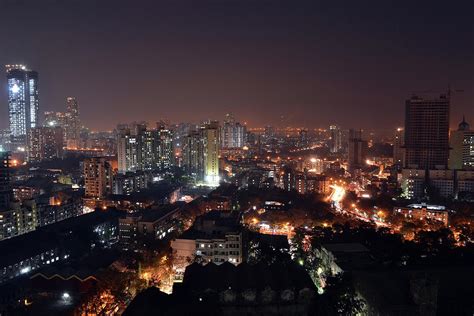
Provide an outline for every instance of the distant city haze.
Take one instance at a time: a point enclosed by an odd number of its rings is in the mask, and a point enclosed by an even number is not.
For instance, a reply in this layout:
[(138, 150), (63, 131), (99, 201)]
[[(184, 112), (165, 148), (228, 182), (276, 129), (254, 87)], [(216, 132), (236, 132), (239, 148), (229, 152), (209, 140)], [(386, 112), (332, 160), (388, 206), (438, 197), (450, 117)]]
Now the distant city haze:
[[(204, 0), (198, 1), (34, 1), (0, 1), (0, 65), (22, 63), (39, 72), (40, 111), (64, 111), (67, 96), (77, 97), (82, 123), (95, 130), (113, 129), (117, 123), (138, 120), (156, 121), (165, 118), (174, 122), (195, 121), (210, 118), (223, 120), (225, 113), (231, 112), (241, 122), (247, 122), (249, 127), (262, 125), (320, 127), (337, 124), (345, 128), (393, 129), (404, 124), (405, 101), (413, 92), (431, 90), (444, 93), (450, 85), (454, 92), (451, 104), (450, 126), (455, 128), (465, 113), (467, 122), (474, 121), (474, 2), (461, 0), (451, 5), (441, 1), (404, 1), (375, 3), (299, 1)], [(8, 128), (8, 113), (6, 76), (4, 72), (0, 77), (0, 128)]]

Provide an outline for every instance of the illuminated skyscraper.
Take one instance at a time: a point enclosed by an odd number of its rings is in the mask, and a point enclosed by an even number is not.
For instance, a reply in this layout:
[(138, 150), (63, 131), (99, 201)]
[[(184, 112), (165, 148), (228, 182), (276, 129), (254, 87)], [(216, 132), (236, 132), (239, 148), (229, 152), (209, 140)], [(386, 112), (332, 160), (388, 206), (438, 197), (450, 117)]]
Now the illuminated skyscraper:
[(120, 126), (117, 130), (117, 143), (118, 165), (118, 172), (123, 174), (127, 172), (133, 172), (142, 170), (169, 169), (174, 163), (173, 134), (171, 130), (164, 126), (160, 126), (157, 130), (147, 130), (145, 123), (134, 123), (129, 126)]
[(143, 130), (137, 135), (137, 139), (139, 148), (139, 156), (138, 154), (140, 160), (138, 164), (140, 167), (136, 170), (152, 170), (158, 167), (156, 161), (158, 157), (159, 148), (159, 144), (158, 133), (156, 130)]
[(440, 169), (448, 167), (449, 145), (449, 122), (450, 102), (449, 95), (442, 95), (438, 97), (423, 97), (415, 95), (410, 99), (406, 101), (405, 126), (405, 167), (419, 169)]
[(113, 178), (111, 165), (109, 163), (106, 159), (102, 157), (96, 158), (89, 158), (84, 161), (84, 168), (83, 172), (85, 184), (85, 197), (90, 198), (101, 199), (112, 193), (112, 182)]
[(183, 162), (185, 170), (190, 176), (194, 177), (197, 182), (202, 182), (208, 185), (214, 186), (219, 184), (219, 130), (219, 125), (217, 121), (212, 121), (202, 125), (197, 131), (193, 131), (186, 137), (183, 149)]
[(205, 124), (201, 130), (203, 142), (204, 166), (204, 180), (207, 184), (212, 185), (218, 185), (220, 180), (219, 175), (219, 125), (217, 121), (212, 121)]
[(66, 143), (67, 147), (71, 148), (75, 148), (79, 146), (80, 134), (80, 126), (79, 113), (79, 109), (77, 101), (74, 97), (67, 97), (66, 102), (66, 109), (67, 107), (66, 116), (66, 120), (65, 133)]
[(142, 159), (141, 155), (142, 151), (141, 144), (141, 132), (147, 129), (145, 126), (140, 124), (136, 124), (130, 128), (131, 127), (126, 126), (122, 126), (118, 128), (117, 135), (117, 144), (118, 172), (124, 174), (130, 171), (135, 171), (142, 170)]
[(14, 150), (24, 149), (27, 144), (27, 136), (30, 129), (38, 126), (39, 118), (38, 80), (38, 73), (27, 69), (25, 65), (6, 65), (7, 76), (8, 94), (9, 121), (10, 127), (12, 146)]
[(451, 150), (449, 156), (449, 169), (474, 169), (474, 131), (470, 130), (470, 126), (463, 117), (463, 121), (458, 125), (458, 129), (456, 131), (452, 131), (450, 137), (450, 144)]
[(156, 133), (158, 137), (158, 151), (156, 157), (156, 163), (158, 168), (163, 170), (164, 169), (169, 169), (174, 163), (173, 137), (173, 133), (168, 126), (170, 124), (164, 125), (158, 124)]
[(64, 131), (62, 127), (58, 126), (46, 126), (44, 127), (37, 127), (30, 129), (29, 133), (28, 152), (28, 160), (31, 162), (36, 162), (58, 158), (63, 158), (64, 140)]
[(193, 131), (188, 134), (184, 139), (183, 148), (183, 165), (186, 173), (196, 179), (200, 179), (204, 177), (203, 173), (204, 165), (204, 160), (202, 140), (201, 133), (198, 131)]
[(331, 125), (330, 128), (330, 138), (331, 136), (330, 143), (330, 152), (333, 153), (337, 153), (341, 151), (342, 149), (342, 133), (341, 129), (337, 126), (335, 125)]
[(230, 149), (235, 148), (240, 148), (244, 146), (246, 139), (246, 127), (238, 122), (236, 122), (234, 118), (231, 114), (227, 114), (223, 125), (221, 129), (221, 144), (222, 148)]

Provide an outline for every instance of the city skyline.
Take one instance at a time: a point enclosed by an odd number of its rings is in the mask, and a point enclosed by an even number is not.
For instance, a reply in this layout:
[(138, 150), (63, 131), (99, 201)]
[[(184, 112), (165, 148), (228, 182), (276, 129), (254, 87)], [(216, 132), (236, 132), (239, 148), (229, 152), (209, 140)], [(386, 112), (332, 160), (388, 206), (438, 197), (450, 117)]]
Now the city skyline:
[[(95, 130), (112, 129), (120, 122), (148, 119), (155, 121), (166, 118), (176, 122), (223, 118), (229, 111), (249, 126), (282, 125), (321, 127), (336, 124), (344, 128), (391, 129), (403, 125), (403, 106), (413, 92), (429, 90), (445, 92), (450, 85), (453, 90), (464, 90), (453, 95), (450, 127), (454, 129), (464, 113), (469, 121), (473, 116), (473, 29), (469, 22), (472, 15), (472, 3), (462, 2), (450, 7), (431, 2), (428, 7), (403, 3), (389, 9), (382, 5), (349, 5), (351, 15), (334, 4), (320, 5), (304, 1), (296, 5), (282, 0), (272, 4), (249, 1), (229, 1), (226, 6), (213, 1), (205, 1), (199, 6), (141, 1), (139, 6), (120, 1), (114, 3), (115, 10), (109, 10), (110, 3), (94, 6), (88, 1), (76, 2), (71, 6), (48, 1), (37, 4), (27, 2), (1, 4), (0, 25), (6, 48), (0, 57), (2, 64), (24, 63), (41, 73), (40, 112), (62, 110), (66, 96), (74, 95), (80, 104), (83, 123)], [(7, 128), (7, 101), (6, 90), (0, 90), (0, 128)], [(27, 18), (24, 26), (12, 29), (8, 27), (12, 17), (19, 11)], [(15, 40), (27, 34), (36, 40), (25, 42)], [(366, 113), (385, 113), (375, 119)], [(122, 20), (126, 20), (127, 28), (122, 27)], [(3, 75), (0, 84), (6, 85)], [(265, 12), (265, 21), (259, 18)], [(80, 25), (72, 22), (80, 19)]]
[(0, 315), (303, 315), (474, 315), (474, 129), (474, 1), (461, 0), (451, 3), (423, 0), (382, 2), (293, 0), (0, 0), (0, 63), (6, 71), (0, 78), (0, 187)]

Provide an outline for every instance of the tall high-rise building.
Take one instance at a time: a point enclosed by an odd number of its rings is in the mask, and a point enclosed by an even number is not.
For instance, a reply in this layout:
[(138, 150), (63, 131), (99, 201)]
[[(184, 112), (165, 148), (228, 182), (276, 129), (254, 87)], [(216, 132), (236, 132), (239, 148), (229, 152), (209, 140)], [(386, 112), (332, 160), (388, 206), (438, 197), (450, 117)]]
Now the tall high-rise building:
[(404, 140), (404, 132), (403, 128), (397, 128), (396, 132), (395, 133), (393, 145), (393, 162), (396, 167), (400, 170), (403, 166), (405, 157)]
[(159, 152), (159, 143), (158, 132), (155, 130), (141, 130), (137, 136), (137, 140), (139, 148), (138, 154), (139, 161), (137, 170), (152, 170), (157, 168), (157, 160)]
[(43, 125), (47, 127), (54, 127), (58, 126), (64, 128), (64, 143), (66, 147), (71, 148), (77, 148), (81, 146), (81, 128), (79, 116), (79, 109), (77, 101), (74, 97), (66, 97), (66, 112), (56, 112), (50, 111), (44, 112), (44, 121)]
[(185, 138), (183, 145), (183, 166), (187, 174), (197, 179), (203, 179), (204, 175), (203, 172), (204, 164), (204, 160), (202, 139), (200, 131), (192, 131)]
[(342, 148), (342, 132), (340, 128), (336, 125), (331, 125), (330, 128), (330, 152), (333, 153), (337, 153), (341, 152)]
[(38, 126), (39, 120), (39, 108), (38, 85), (38, 73), (27, 69), (25, 65), (6, 65), (8, 92), (9, 121), (11, 136), (13, 150), (18, 150), (25, 149), (27, 144), (27, 139), (29, 130)]
[(363, 167), (365, 163), (366, 159), (367, 149), (367, 141), (362, 139), (362, 130), (357, 131), (351, 129), (349, 132), (349, 144), (348, 157), (349, 171), (352, 172)]
[(31, 162), (38, 162), (44, 160), (48, 160), (56, 158), (63, 158), (64, 149), (64, 131), (62, 127), (58, 126), (46, 126), (42, 127), (37, 127), (30, 129), (29, 134), (29, 140), (27, 149), (28, 153), (28, 160)]
[(0, 211), (8, 209), (13, 194), (10, 181), (10, 174), (9, 153), (5, 151), (0, 151)]
[(451, 150), (449, 156), (449, 169), (454, 169), (458, 170), (465, 169), (474, 169), (474, 131), (470, 129), (470, 125), (466, 122), (464, 116), (461, 123), (459, 123), (457, 131), (452, 131), (450, 137), (450, 144)]
[(72, 97), (66, 97), (66, 121), (65, 132), (66, 146), (70, 148), (75, 148), (79, 147), (80, 139), (80, 131), (79, 108), (76, 98)]
[(132, 129), (128, 127), (119, 127), (117, 134), (117, 144), (118, 172), (122, 174), (127, 173), (125, 172), (142, 170), (141, 148), (141, 143), (139, 135), (136, 133), (137, 129)]
[(405, 126), (405, 168), (432, 169), (442, 169), (448, 167), (449, 145), (449, 124), (450, 102), (449, 94), (447, 95), (443, 94), (438, 97), (424, 97), (415, 95), (410, 99), (406, 101)]
[(106, 158), (100, 157), (95, 158), (89, 158), (84, 160), (84, 168), (83, 172), (85, 184), (85, 197), (90, 198), (101, 199), (112, 193), (113, 178), (111, 165), (109, 163)]
[(199, 182), (205, 183), (209, 185), (218, 185), (220, 180), (219, 175), (219, 123), (216, 121), (211, 121), (203, 124), (197, 131), (190, 132), (185, 141), (183, 148), (183, 164), (185, 171)]
[(204, 180), (207, 184), (212, 185), (218, 185), (220, 180), (219, 173), (219, 125), (217, 121), (212, 121), (205, 124), (201, 130), (203, 141), (204, 167)]
[(164, 170), (169, 168), (174, 165), (174, 161), (173, 138), (173, 130), (169, 129), (168, 125), (158, 125), (157, 133), (158, 141), (158, 149), (156, 162), (158, 168)]
[(171, 167), (174, 163), (173, 134), (171, 130), (162, 125), (159, 129), (149, 131), (144, 123), (134, 123), (129, 126), (119, 126), (117, 129), (117, 144), (118, 166), (118, 172), (124, 174), (127, 172), (133, 172), (141, 170), (167, 169)]
[(221, 129), (221, 144), (222, 148), (230, 149), (235, 148), (241, 148), (245, 145), (246, 139), (246, 127), (238, 122), (236, 122), (234, 118), (231, 114), (227, 114), (223, 125)]

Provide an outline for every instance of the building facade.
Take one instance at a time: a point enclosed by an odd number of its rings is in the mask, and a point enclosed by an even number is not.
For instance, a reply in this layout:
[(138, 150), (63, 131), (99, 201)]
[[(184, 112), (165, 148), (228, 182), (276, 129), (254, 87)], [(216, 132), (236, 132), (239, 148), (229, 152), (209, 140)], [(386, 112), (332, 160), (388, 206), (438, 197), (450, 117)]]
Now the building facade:
[(152, 182), (151, 175), (142, 171), (135, 172), (128, 172), (124, 174), (118, 174), (114, 177), (113, 184), (113, 194), (120, 194), (129, 195), (134, 192), (138, 192), (147, 189), (150, 182)]
[(62, 127), (58, 126), (52, 127), (47, 126), (43, 127), (36, 127), (29, 130), (28, 153), (28, 160), (31, 162), (36, 162), (58, 158), (63, 158), (64, 149), (64, 131)]
[(198, 131), (192, 131), (184, 138), (183, 151), (183, 166), (187, 174), (191, 176), (196, 179), (204, 178), (203, 172), (204, 166), (204, 160), (203, 147), (201, 133)]
[(348, 161), (349, 172), (353, 172), (356, 170), (360, 169), (364, 166), (366, 161), (367, 147), (367, 142), (362, 139), (362, 131), (350, 130), (349, 135)]
[(165, 126), (161, 126), (154, 130), (149, 130), (144, 123), (134, 123), (129, 126), (119, 126), (117, 129), (117, 143), (118, 169), (119, 173), (133, 172), (143, 170), (166, 170), (174, 165), (174, 158), (173, 135), (172, 131)]
[(458, 129), (456, 131), (452, 131), (450, 135), (450, 148), (451, 148), (449, 156), (449, 168), (458, 170), (465, 169), (474, 169), (474, 131), (470, 130), (470, 126), (463, 117), (463, 121), (458, 125)]
[(66, 146), (69, 148), (76, 148), (80, 147), (80, 128), (81, 130), (79, 115), (79, 108), (78, 103), (75, 97), (66, 97), (66, 121), (65, 132)]
[(118, 169), (119, 173), (133, 172), (141, 169), (141, 157), (140, 155), (141, 151), (139, 148), (139, 143), (137, 135), (133, 135), (129, 129), (123, 129), (118, 131), (117, 147)]
[(30, 129), (38, 126), (39, 120), (39, 104), (38, 81), (38, 73), (27, 69), (25, 65), (6, 65), (8, 92), (9, 123), (11, 135), (11, 139), (13, 150), (24, 150), (27, 145), (27, 138)]
[(204, 159), (204, 180), (207, 184), (212, 185), (218, 185), (220, 180), (219, 173), (219, 129), (218, 122), (212, 120), (212, 122), (205, 124), (202, 130), (203, 139), (203, 143), (204, 151), (203, 149)]
[(220, 152), (219, 125), (218, 121), (211, 121), (201, 125), (197, 131), (191, 131), (185, 139), (185, 142), (183, 148), (183, 166), (187, 173), (194, 178), (197, 182), (212, 186), (217, 186), (220, 180), (219, 173), (219, 156)]
[(405, 167), (415, 169), (440, 169), (447, 168), (448, 164), (449, 146), (449, 127), (450, 99), (449, 94), (436, 97), (423, 97), (415, 95), (406, 101), (405, 124)]
[(89, 158), (84, 161), (84, 171), (83, 171), (85, 186), (85, 194), (86, 198), (101, 199), (105, 198), (107, 195), (112, 193), (112, 183), (113, 179), (112, 170), (110, 163), (103, 156), (98, 158)]
[(246, 139), (246, 127), (238, 122), (236, 122), (234, 118), (231, 114), (227, 114), (223, 125), (221, 129), (221, 135), (220, 139), (221, 143), (221, 147), (225, 149), (232, 149), (241, 148), (245, 145)]
[(441, 222), (444, 226), (448, 226), (449, 215), (448, 211), (445, 206), (436, 205), (418, 204), (411, 204), (405, 207), (395, 207), (393, 211), (397, 214), (403, 215), (407, 220), (411, 221), (415, 220), (420, 221), (436, 221)]
[(340, 128), (336, 125), (331, 125), (329, 131), (330, 129), (330, 141), (329, 145), (331, 154), (332, 153), (338, 153), (342, 151), (342, 132)]
[(431, 169), (433, 170), (413, 169), (403, 169), (401, 175), (401, 180), (400, 182), (403, 195), (409, 199), (418, 199), (424, 197), (434, 190), (438, 196), (449, 198), (456, 198), (460, 195), (470, 194), (474, 193), (474, 170), (451, 170), (445, 169), (441, 170)]
[(158, 169), (163, 170), (167, 170), (174, 165), (174, 156), (173, 137), (173, 133), (167, 126), (159, 125), (157, 131), (156, 131), (158, 139), (158, 149), (156, 162)]

